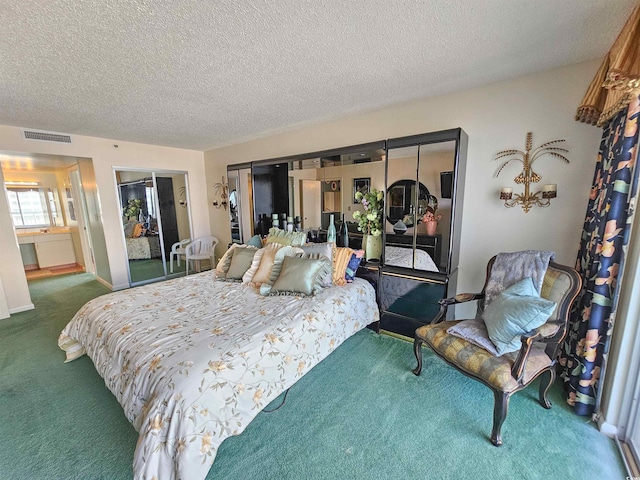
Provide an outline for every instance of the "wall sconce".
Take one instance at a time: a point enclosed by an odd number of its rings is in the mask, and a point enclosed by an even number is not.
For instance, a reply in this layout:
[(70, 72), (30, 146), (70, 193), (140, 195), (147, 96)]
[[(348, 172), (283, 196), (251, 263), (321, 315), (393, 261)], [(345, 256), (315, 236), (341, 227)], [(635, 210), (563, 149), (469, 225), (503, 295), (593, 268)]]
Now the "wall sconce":
[(215, 194), (218, 198), (213, 201), (213, 206), (216, 208), (223, 208), (226, 210), (228, 203), (228, 184), (224, 182), (226, 177), (222, 176), (222, 182), (219, 182), (213, 185), (213, 187), (215, 190)]
[(179, 190), (179, 200), (178, 202), (181, 207), (185, 208), (187, 207), (186, 192), (186, 187), (180, 187)]
[(540, 156), (550, 155), (558, 158), (569, 164), (570, 162), (563, 154), (569, 151), (556, 145), (566, 140), (560, 139), (544, 143), (532, 151), (532, 133), (528, 132), (526, 136), (525, 152), (513, 149), (505, 150), (498, 152), (495, 159), (514, 156), (502, 164), (496, 175), (497, 178), (502, 170), (513, 160), (521, 162), (523, 166), (522, 172), (514, 179), (515, 183), (524, 185), (524, 193), (513, 195), (513, 188), (509, 187), (501, 188), (500, 199), (504, 201), (505, 207), (513, 207), (520, 204), (526, 213), (534, 206), (548, 207), (551, 199), (557, 197), (557, 184), (545, 184), (540, 191), (530, 193), (530, 183), (538, 183), (542, 177), (531, 169), (533, 164)]

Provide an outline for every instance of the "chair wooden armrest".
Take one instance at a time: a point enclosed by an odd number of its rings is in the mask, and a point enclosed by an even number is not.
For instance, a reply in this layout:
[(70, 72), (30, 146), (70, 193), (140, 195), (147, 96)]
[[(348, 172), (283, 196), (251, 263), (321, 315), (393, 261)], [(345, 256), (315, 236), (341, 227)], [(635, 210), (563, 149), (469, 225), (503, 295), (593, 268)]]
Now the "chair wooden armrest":
[(561, 328), (561, 324), (557, 322), (547, 322), (541, 326), (521, 336), (521, 348), (511, 370), (512, 377), (519, 382), (521, 381), (527, 359), (532, 346), (534, 342), (548, 343), (554, 341), (556, 335)]
[(435, 324), (441, 322), (446, 316), (447, 310), (449, 306), (466, 302), (478, 300), (484, 298), (484, 293), (461, 293), (453, 297), (445, 298), (438, 300), (438, 304), (440, 305), (440, 309), (438, 313), (431, 323)]

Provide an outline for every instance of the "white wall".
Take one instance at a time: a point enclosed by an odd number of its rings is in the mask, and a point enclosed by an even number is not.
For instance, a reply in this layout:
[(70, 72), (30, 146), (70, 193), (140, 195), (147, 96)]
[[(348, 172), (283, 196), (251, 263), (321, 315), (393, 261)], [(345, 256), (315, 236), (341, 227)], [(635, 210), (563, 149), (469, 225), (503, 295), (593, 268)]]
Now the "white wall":
[[(104, 226), (106, 249), (111, 283), (114, 289), (128, 287), (127, 258), (124, 244), (121, 234), (121, 216), (118, 205), (116, 184), (113, 171), (114, 167), (124, 167), (144, 169), (159, 169), (187, 171), (189, 176), (189, 207), (193, 224), (194, 236), (210, 235), (210, 231), (206, 184), (202, 152), (91, 137), (72, 135), (73, 144), (61, 144), (23, 140), (19, 127), (7, 126), (0, 126), (0, 150), (6, 151), (87, 157), (92, 159), (98, 195), (100, 218)], [(0, 222), (2, 243), (1, 254), (5, 256), (5, 242), (16, 243), (12, 227), (8, 236), (4, 225), (11, 225), (6, 198), (0, 201)], [(6, 290), (8, 284), (16, 283), (16, 278), (24, 278), (24, 272), (21, 265), (7, 266), (2, 262), (0, 273)], [(15, 258), (20, 264), (20, 255), (18, 250)], [(7, 294), (7, 299), (13, 299), (12, 295)], [(30, 299), (27, 290), (26, 300)]]
[[(0, 318), (6, 318), (7, 311), (11, 313), (32, 309), (33, 305), (31, 301), (19, 247), (9, 209), (7, 198), (2, 187), (2, 194), (0, 194), (0, 284), (3, 288), (3, 292), (0, 292)], [(4, 175), (0, 168), (0, 183), (4, 185)]]
[[(487, 260), (497, 252), (527, 249), (548, 249), (556, 251), (558, 261), (572, 266), (575, 262), (601, 131), (597, 128), (574, 121), (575, 111), (600, 62), (592, 61), (497, 83), (458, 93), (424, 99), (269, 137), (205, 152), (205, 166), (209, 183), (223, 175), (228, 164), (271, 158), (351, 145), (395, 137), (461, 127), (469, 136), (468, 160), (464, 202), (458, 290), (476, 292), (482, 287)], [(515, 166), (506, 167), (499, 179), (494, 178), (500, 162), (493, 161), (495, 153), (508, 148), (524, 149), (525, 134), (532, 131), (534, 145), (560, 138), (565, 138), (571, 164), (567, 165), (554, 158), (543, 158), (536, 163), (536, 170), (542, 177), (542, 183), (557, 183), (558, 195), (549, 208), (535, 208), (527, 214), (520, 208), (506, 209), (497, 197), (501, 186), (517, 187), (512, 180), (518, 173)], [(229, 234), (228, 221), (222, 212), (210, 211), (214, 234), (227, 241)], [(457, 313), (473, 313), (470, 308)]]

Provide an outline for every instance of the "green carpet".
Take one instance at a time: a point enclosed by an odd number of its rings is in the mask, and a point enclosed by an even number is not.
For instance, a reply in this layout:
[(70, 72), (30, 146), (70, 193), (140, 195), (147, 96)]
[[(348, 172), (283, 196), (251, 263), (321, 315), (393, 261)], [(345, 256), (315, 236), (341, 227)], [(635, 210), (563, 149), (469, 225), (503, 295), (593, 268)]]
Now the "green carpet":
[[(260, 413), (243, 434), (223, 442), (208, 479), (501, 479), (622, 479), (627, 476), (613, 441), (602, 435), (587, 418), (575, 416), (563, 401), (559, 386), (552, 391), (553, 409), (544, 411), (536, 401), (537, 384), (514, 396), (502, 431), (505, 444), (498, 449), (489, 443), (493, 397), (489, 389), (456, 372), (425, 349), (423, 374), (416, 378), (410, 371), (415, 362), (410, 343), (366, 330), (356, 334), (292, 387), (283, 407), (274, 413)], [(88, 274), (75, 274), (29, 282), (36, 310), (13, 315), (0, 323), (0, 479), (131, 479), (132, 463), (137, 435), (87, 357), (63, 365), (64, 355), (55, 344), (60, 331), (84, 302), (108, 291)]]
[[(140, 260), (130, 260), (129, 265), (131, 280), (132, 283), (163, 277), (164, 277), (164, 269), (162, 259), (142, 259)], [(167, 262), (167, 273), (169, 276), (186, 272), (186, 262), (182, 261), (180, 267), (174, 260), (174, 272), (172, 275), (169, 269), (169, 262)]]

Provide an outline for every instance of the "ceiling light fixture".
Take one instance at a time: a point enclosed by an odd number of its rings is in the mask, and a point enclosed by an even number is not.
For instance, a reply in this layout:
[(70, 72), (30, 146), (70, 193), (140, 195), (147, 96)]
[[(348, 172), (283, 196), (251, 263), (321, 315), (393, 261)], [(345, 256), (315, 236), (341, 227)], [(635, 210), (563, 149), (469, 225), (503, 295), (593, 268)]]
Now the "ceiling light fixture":
[(24, 186), (22, 187), (31, 186), (39, 186), (41, 182), (33, 181), (6, 181), (4, 182), (6, 186)]

